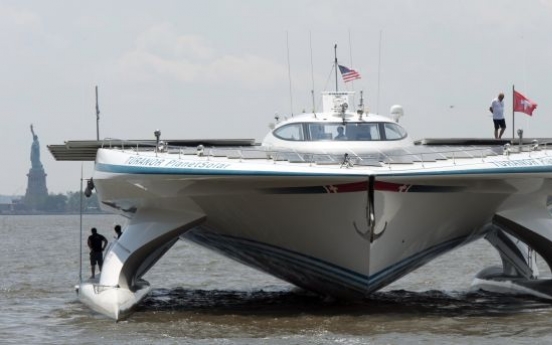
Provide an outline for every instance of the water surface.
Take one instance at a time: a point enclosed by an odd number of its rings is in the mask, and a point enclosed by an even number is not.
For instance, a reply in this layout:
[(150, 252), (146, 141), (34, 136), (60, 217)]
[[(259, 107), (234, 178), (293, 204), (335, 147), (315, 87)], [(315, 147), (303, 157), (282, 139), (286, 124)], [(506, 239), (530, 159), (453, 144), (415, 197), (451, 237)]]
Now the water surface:
[[(552, 303), (527, 296), (512, 296), (468, 291), (473, 277), (482, 268), (500, 263), (498, 255), (486, 241), (478, 241), (444, 256), (363, 301), (351, 303), (324, 298), (298, 289), (282, 281), (238, 264), (188, 242), (179, 241), (145, 277), (154, 289), (129, 319), (117, 323), (90, 310), (78, 302), (73, 288), (79, 279), (80, 222), (78, 216), (0, 216), (0, 233), (3, 243), (0, 255), (2, 270), (0, 277), (0, 344), (95, 344), (102, 343), (133, 344), (423, 344), (500, 344), (507, 343), (532, 344), (552, 344)], [(83, 218), (84, 238), (92, 226), (109, 239), (114, 239), (113, 225), (124, 222), (121, 218), (109, 215), (88, 215)], [(83, 256), (83, 278), (90, 275), (87, 258)]]

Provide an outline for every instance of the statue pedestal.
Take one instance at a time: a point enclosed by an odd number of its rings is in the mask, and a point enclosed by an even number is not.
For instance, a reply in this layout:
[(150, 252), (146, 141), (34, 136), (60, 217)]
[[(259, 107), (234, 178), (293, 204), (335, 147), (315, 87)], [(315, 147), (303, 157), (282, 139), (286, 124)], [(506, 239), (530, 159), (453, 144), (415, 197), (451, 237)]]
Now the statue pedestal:
[(29, 210), (36, 210), (42, 207), (48, 195), (48, 191), (46, 185), (46, 178), (47, 174), (45, 173), (43, 168), (31, 168), (27, 175), (28, 179), (27, 188), (25, 196), (25, 204)]

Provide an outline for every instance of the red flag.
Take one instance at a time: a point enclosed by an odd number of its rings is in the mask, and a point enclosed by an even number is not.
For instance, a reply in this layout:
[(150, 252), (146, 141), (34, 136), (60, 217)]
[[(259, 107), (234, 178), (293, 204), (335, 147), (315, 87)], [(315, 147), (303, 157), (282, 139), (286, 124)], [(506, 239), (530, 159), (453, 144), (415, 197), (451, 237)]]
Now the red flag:
[(537, 108), (537, 103), (534, 102), (530, 100), (521, 94), (514, 90), (514, 98), (513, 103), (514, 103), (513, 107), (515, 112), (521, 112), (526, 114), (532, 116), (533, 111)]

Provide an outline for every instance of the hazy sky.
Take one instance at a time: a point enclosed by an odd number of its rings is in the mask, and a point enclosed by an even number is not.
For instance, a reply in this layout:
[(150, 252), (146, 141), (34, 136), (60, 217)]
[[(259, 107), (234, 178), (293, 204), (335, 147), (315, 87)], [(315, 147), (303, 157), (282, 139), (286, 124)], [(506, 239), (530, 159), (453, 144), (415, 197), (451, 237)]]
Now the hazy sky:
[[(55, 162), (45, 146), (80, 139), (96, 139), (94, 86), (100, 86), (100, 138), (140, 139), (153, 138), (154, 129), (160, 129), (164, 138), (251, 138), (262, 140), (276, 112), (283, 115), (312, 109), (311, 92), (313, 78), (318, 107), (320, 90), (334, 88), (334, 79), (329, 79), (336, 42), (340, 62), (359, 71), (363, 78), (353, 84), (356, 91), (364, 90), (369, 109), (386, 114), (393, 103), (404, 106), (405, 116), (401, 121), (414, 139), (433, 137), (492, 137), (493, 129), (488, 106), (499, 91), (506, 92), (507, 136), (511, 135), (511, 86), (539, 104), (534, 117), (516, 114), (516, 127), (523, 127), (526, 137), (552, 137), (552, 0), (393, 0), (327, 1), (323, 0), (233, 1), (102, 1), (47, 1), (1, 0), (0, 5), (0, 88), (1, 144), (0, 195), (25, 194), (32, 141), (29, 125), (33, 123), (41, 145), (41, 159), (47, 174), (47, 185), (51, 194), (79, 190), (81, 162)], [(290, 98), (287, 40), (289, 44), (292, 102)], [(85, 177), (92, 176), (91, 162), (84, 164)], [(381, 65), (378, 60), (381, 31)]]

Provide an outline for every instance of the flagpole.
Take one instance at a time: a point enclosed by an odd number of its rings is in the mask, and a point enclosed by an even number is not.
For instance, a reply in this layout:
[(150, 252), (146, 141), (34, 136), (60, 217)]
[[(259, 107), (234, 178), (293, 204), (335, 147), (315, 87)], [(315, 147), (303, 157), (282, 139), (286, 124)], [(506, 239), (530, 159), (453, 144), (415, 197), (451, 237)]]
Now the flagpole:
[(79, 251), (79, 283), (82, 283), (82, 266), (83, 244), (83, 164), (81, 161), (81, 169), (80, 190), (80, 204), (79, 217), (80, 231), (80, 235), (79, 244), (80, 242)]
[(336, 93), (338, 90), (338, 69), (337, 52), (337, 44), (335, 44), (334, 47), (334, 51), (335, 63), (334, 61), (335, 67), (335, 77), (336, 89)]
[(514, 142), (515, 136), (515, 114), (514, 110), (515, 106), (515, 87), (516, 86), (512, 85), (512, 143)]

